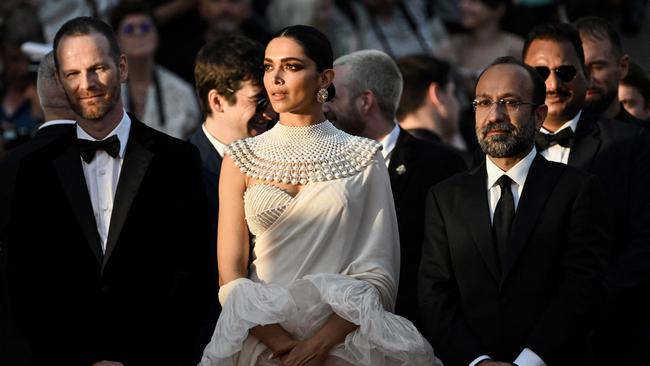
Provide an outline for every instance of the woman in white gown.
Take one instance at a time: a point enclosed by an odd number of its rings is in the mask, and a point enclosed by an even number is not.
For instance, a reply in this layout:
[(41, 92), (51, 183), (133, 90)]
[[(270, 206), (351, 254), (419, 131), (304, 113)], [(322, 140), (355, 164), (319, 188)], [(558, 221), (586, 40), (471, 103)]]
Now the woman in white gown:
[[(219, 297), (223, 309), (211, 342), (205, 349), (201, 365), (432, 365), (438, 362), (431, 347), (410, 322), (389, 312), (394, 305), (399, 269), (399, 242), (395, 214), (387, 171), (377, 142), (344, 133), (325, 120), (321, 105), (334, 96), (331, 46), (326, 37), (313, 27), (291, 26), (279, 32), (266, 47), (264, 84), (274, 109), (280, 114), (280, 122), (265, 134), (235, 142), (228, 147), (221, 170), (218, 245), (219, 274), (221, 286)], [(253, 261), (249, 267), (249, 230), (254, 236)]]

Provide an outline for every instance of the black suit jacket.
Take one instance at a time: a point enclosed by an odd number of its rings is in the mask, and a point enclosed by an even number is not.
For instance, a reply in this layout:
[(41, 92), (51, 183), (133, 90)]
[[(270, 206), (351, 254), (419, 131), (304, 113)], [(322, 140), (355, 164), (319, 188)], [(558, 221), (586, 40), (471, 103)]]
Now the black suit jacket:
[(13, 149), (0, 161), (0, 285), (0, 364), (6, 364), (10, 365), (21, 364), (19, 360), (23, 358), (22, 353), (23, 345), (20, 339), (9, 338), (10, 323), (12, 319), (8, 307), (8, 296), (6, 292), (6, 275), (5, 240), (4, 236), (11, 210), (11, 202), (13, 195), (17, 170), (22, 158), (46, 145), (59, 136), (74, 129), (74, 124), (58, 124), (44, 127), (38, 130), (32, 140)]
[(584, 364), (583, 354), (587, 333), (595, 321), (594, 317), (604, 292), (601, 283), (608, 243), (608, 221), (601, 204), (602, 196), (595, 178), (574, 168), (550, 162), (538, 155), (531, 165), (516, 212), (508, 245), (508, 258), (501, 271), (497, 265), (487, 198), (487, 176), (485, 163), (469, 171), (455, 176), (433, 187), (427, 197), (425, 236), (420, 269), (420, 306), (424, 334), (447, 366), (467, 365), (480, 355), (487, 355), (496, 360), (512, 362), (523, 349), (528, 347), (550, 365)]
[(114, 203), (106, 250), (102, 252), (80, 158), (75, 144), (76, 134), (73, 130), (23, 159), (18, 171), (13, 213), (9, 224), (7, 248), (9, 291), (15, 314), (17, 331), (28, 339), (34, 365), (53, 363), (72, 365), (88, 365), (100, 360), (116, 360), (128, 365), (158, 364), (163, 365), (195, 364), (199, 359), (195, 349), (201, 320), (205, 314), (214, 279), (210, 278), (207, 240), (208, 228), (199, 154), (193, 146), (153, 130), (131, 117), (132, 123)]
[(583, 111), (577, 126), (568, 161), (568, 165), (580, 168), (597, 176), (603, 187), (609, 208), (614, 217), (614, 241), (613, 264), (607, 279), (610, 289), (616, 292), (650, 285), (650, 261), (645, 259), (650, 257), (650, 184), (650, 137), (644, 128), (607, 119), (600, 119)]
[(417, 269), (419, 265), (424, 228), (424, 198), (428, 189), (435, 184), (457, 173), (466, 169), (463, 159), (450, 149), (442, 145), (417, 139), (402, 129), (391, 156), (388, 168), (391, 185), (397, 216), (401, 250), (400, 277), (395, 312), (400, 315), (412, 321), (417, 327), (419, 320), (417, 305)]

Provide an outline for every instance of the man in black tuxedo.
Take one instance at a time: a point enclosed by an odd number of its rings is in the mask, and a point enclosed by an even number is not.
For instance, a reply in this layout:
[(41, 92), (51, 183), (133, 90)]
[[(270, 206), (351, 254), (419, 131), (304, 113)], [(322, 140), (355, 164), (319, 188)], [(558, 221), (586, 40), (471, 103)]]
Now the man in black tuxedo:
[(424, 197), (429, 187), (456, 173), (466, 169), (463, 159), (448, 147), (431, 142), (417, 139), (399, 127), (395, 120), (395, 116), (402, 89), (402, 78), (396, 63), (384, 52), (373, 50), (363, 50), (343, 56), (334, 61), (336, 97), (323, 105), (325, 114), (337, 127), (349, 133), (377, 140), (383, 144), (382, 154), (387, 164), (396, 211), (400, 238), (400, 276), (395, 313), (405, 317), (418, 326), (419, 322), (417, 307), (417, 273), (423, 237), (424, 209)]
[(544, 84), (534, 70), (511, 57), (498, 58), (478, 79), (475, 98), (476, 132), (480, 146), (487, 156), (479, 166), (434, 186), (427, 196), (425, 235), (420, 272), (420, 304), (424, 334), (432, 343), (445, 365), (507, 365), (509, 361), (521, 365), (562, 365), (583, 364), (586, 338), (604, 292), (600, 277), (605, 267), (604, 259), (608, 244), (607, 219), (601, 204), (601, 194), (595, 177), (565, 165), (549, 162), (538, 154), (533, 145), (535, 131), (541, 126), (547, 111), (544, 101)]
[(6, 292), (6, 261), (4, 244), (7, 224), (9, 219), (17, 169), (22, 158), (44, 146), (62, 134), (73, 130), (76, 117), (74, 113), (70, 108), (62, 88), (56, 81), (56, 72), (52, 51), (40, 61), (37, 78), (37, 91), (46, 122), (39, 126), (37, 132), (31, 140), (11, 150), (0, 162), (0, 216), (0, 294), (1, 298), (0, 303), (0, 364), (17, 365), (22, 364), (24, 348), (19, 335), (10, 333), (12, 319), (8, 307), (8, 298)]
[(75, 128), (23, 158), (18, 169), (12, 212), (8, 229), (7, 252), (9, 292), (16, 328), (27, 340), (31, 355), (27, 364), (89, 365), (106, 360), (129, 365), (186, 365), (198, 362), (200, 353), (196, 346), (200, 323), (207, 312), (208, 298), (217, 279), (209, 276), (207, 236), (208, 228), (199, 154), (193, 146), (155, 131), (125, 113), (120, 96), (120, 83), (127, 79), (128, 66), (110, 27), (98, 19), (82, 17), (70, 20), (61, 27), (54, 40), (54, 54), (58, 77), (71, 107), (79, 117)]
[(584, 68), (584, 55), (579, 34), (570, 24), (548, 24), (535, 27), (528, 36), (524, 48), (523, 58), (526, 63), (536, 68), (546, 80), (547, 93), (545, 102), (549, 112), (536, 139), (540, 153), (548, 159), (580, 168), (597, 176), (604, 187), (606, 203), (614, 218), (613, 236), (614, 245), (606, 280), (609, 296), (600, 324), (597, 340), (598, 361), (604, 364), (642, 364), (647, 362), (646, 347), (650, 342), (650, 295), (650, 229), (650, 168), (650, 139), (645, 129), (594, 115), (583, 109), (589, 77), (588, 70)]

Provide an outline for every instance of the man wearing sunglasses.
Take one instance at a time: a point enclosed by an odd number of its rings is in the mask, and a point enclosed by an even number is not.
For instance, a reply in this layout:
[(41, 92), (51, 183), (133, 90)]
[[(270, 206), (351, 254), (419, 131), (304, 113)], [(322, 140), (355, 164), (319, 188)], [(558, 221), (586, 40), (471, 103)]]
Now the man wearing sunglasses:
[(534, 137), (546, 115), (544, 83), (532, 68), (511, 57), (496, 59), (479, 77), (474, 103), (477, 139), (485, 156), (478, 166), (434, 186), (426, 196), (425, 239), (420, 267), (419, 300), (423, 323), (422, 330), (446, 366), (500, 366), (587, 365), (589, 360), (583, 358), (588, 332), (593, 326), (603, 291), (599, 279), (605, 268), (605, 258), (609, 245), (608, 228), (600, 191), (595, 177), (572, 167), (548, 161), (539, 155), (534, 146)]
[(645, 130), (640, 127), (605, 119), (584, 109), (590, 71), (584, 67), (585, 59), (579, 34), (573, 26), (566, 24), (546, 24), (535, 27), (529, 35), (524, 47), (523, 58), (526, 63), (534, 67), (546, 81), (546, 102), (549, 112), (540, 131), (536, 136), (536, 144), (542, 155), (548, 159), (581, 168), (597, 176), (606, 193), (606, 203), (613, 220), (614, 248), (610, 259), (611, 265), (605, 278), (608, 291), (608, 301), (602, 320), (596, 349), (599, 353), (597, 360), (605, 364), (647, 364), (647, 355), (641, 354), (641, 344), (650, 344), (650, 313), (647, 293), (650, 293), (650, 233), (650, 171), (650, 140)]

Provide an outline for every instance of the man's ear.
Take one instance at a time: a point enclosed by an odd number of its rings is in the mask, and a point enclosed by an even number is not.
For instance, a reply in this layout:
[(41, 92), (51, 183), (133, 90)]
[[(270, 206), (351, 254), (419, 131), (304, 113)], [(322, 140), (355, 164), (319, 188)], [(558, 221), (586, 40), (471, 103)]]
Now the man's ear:
[(120, 83), (124, 83), (127, 81), (128, 75), (128, 64), (127, 59), (125, 54), (121, 54), (118, 60), (118, 64), (117, 66), (119, 70), (119, 77)]
[(433, 105), (437, 106), (441, 104), (442, 103), (440, 99), (440, 94), (442, 91), (439, 84), (435, 83), (431, 83), (428, 88), (426, 96), (428, 101), (432, 103)]
[(628, 54), (625, 54), (620, 58), (619, 63), (619, 67), (621, 71), (620, 77), (619, 81), (623, 79), (627, 76), (629, 68), (629, 62), (630, 58)]
[(364, 90), (357, 98), (358, 102), (357, 104), (359, 107), (361, 113), (363, 114), (367, 114), (371, 109), (374, 103), (375, 105), (376, 103), (376, 99), (373, 93), (369, 90)]
[(211, 89), (208, 93), (207, 99), (210, 110), (214, 113), (223, 113), (224, 109), (223, 108), (224, 103), (227, 103), (226, 99), (221, 95), (218, 93), (216, 89)]

